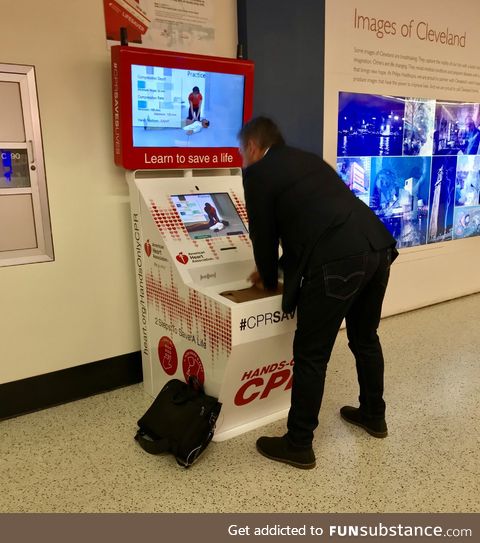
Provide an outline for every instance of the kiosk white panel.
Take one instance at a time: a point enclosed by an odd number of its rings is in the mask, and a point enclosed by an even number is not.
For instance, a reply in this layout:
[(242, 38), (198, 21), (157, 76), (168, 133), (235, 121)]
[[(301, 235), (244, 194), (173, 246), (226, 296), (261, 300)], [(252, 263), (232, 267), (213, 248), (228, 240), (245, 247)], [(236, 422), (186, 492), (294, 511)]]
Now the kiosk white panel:
[[(186, 380), (193, 374), (203, 383), (207, 393), (219, 398), (223, 405), (217, 425), (215, 440), (225, 439), (284, 416), (289, 405), (292, 369), (292, 344), (296, 317), (281, 311), (281, 291), (270, 297), (261, 291), (243, 291), (251, 286), (246, 279), (254, 268), (254, 262), (243, 195), (241, 170), (235, 169), (225, 171), (182, 172), (185, 176), (180, 178), (178, 172), (136, 172), (127, 174), (131, 195), (134, 241), (145, 388), (154, 397), (171, 377)], [(249, 299), (240, 303), (234, 299)]]

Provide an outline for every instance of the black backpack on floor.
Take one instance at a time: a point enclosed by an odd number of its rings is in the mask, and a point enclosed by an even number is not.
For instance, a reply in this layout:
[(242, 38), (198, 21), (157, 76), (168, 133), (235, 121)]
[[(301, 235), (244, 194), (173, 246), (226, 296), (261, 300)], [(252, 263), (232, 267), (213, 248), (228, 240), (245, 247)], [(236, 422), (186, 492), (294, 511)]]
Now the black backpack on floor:
[(215, 424), (222, 405), (214, 398), (205, 394), (203, 388), (196, 378), (191, 377), (188, 384), (177, 379), (173, 379), (166, 383), (151, 406), (138, 422), (139, 429), (134, 438), (146, 452), (154, 455), (170, 451), (175, 457), (178, 464), (187, 468), (195, 462), (210, 442), (214, 434)]

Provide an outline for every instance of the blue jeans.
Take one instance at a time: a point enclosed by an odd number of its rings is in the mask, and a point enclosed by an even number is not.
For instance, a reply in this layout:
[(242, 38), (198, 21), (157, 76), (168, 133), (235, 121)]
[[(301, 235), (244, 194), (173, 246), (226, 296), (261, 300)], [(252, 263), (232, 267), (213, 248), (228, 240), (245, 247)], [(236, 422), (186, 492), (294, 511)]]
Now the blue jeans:
[(382, 305), (389, 278), (392, 250), (386, 250), (353, 256), (336, 261), (312, 266), (306, 271), (297, 308), (297, 329), (295, 335), (293, 349), (294, 360), (291, 405), (287, 422), (288, 438), (293, 444), (303, 447), (311, 446), (314, 430), (318, 424), (318, 416), (322, 400), (327, 366), (341, 323), (345, 317), (349, 347), (355, 358), (360, 393), (359, 398), (361, 412), (368, 418), (374, 419), (385, 418), (385, 404), (383, 396), (384, 359), (377, 331), (380, 320)]

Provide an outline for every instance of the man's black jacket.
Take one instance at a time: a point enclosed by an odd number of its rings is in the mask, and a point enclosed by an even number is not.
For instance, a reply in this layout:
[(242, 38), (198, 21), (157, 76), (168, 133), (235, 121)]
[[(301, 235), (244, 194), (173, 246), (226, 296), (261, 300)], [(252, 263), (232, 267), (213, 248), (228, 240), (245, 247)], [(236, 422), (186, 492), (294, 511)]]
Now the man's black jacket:
[(296, 306), (301, 279), (308, 264), (319, 264), (366, 252), (395, 246), (395, 240), (371, 209), (356, 197), (343, 182), (332, 168), (316, 155), (283, 145), (272, 147), (263, 158), (245, 169), (243, 179), (246, 204), (249, 220), (250, 237), (252, 241), (256, 265), (266, 289), (274, 289), (278, 284), (279, 244), (280, 240), (283, 254), (279, 264), (284, 272), (283, 311), (293, 311)]

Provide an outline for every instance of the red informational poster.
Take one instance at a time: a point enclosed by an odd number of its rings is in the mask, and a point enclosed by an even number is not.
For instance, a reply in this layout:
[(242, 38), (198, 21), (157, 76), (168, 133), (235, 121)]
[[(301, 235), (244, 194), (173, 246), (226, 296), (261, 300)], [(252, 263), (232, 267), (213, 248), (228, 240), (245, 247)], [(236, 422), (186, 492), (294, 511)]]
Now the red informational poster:
[[(103, 0), (104, 8), (107, 44), (109, 47), (118, 44), (121, 40), (120, 28), (125, 28), (127, 41), (140, 47), (155, 49), (198, 54), (215, 55), (222, 49), (222, 45), (218, 42), (216, 27), (217, 22), (222, 25), (222, 32), (229, 24), (234, 26), (235, 13), (233, 7), (233, 3), (208, 0)], [(235, 51), (235, 42), (230, 43), (230, 55)], [(226, 24), (225, 16), (230, 18), (230, 23)], [(220, 3), (222, 8), (217, 9)]]
[(140, 8), (139, 0), (104, 0), (104, 10), (106, 27), (107, 39), (110, 40), (120, 41), (120, 30), (122, 27), (127, 29), (128, 41), (135, 43), (142, 44), (142, 37), (148, 29), (150, 22), (146, 15), (145, 11)]

